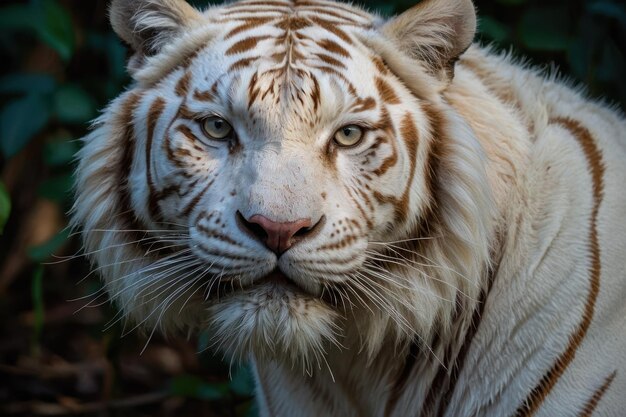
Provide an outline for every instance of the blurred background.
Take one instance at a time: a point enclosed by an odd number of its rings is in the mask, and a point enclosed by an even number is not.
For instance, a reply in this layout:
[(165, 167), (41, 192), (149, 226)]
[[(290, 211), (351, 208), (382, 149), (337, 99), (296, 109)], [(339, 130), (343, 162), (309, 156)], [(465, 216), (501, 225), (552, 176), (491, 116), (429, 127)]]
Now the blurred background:
[[(107, 326), (116, 313), (107, 303), (83, 308), (100, 285), (96, 274), (89, 274), (89, 265), (80, 254), (80, 244), (67, 230), (67, 212), (71, 205), (73, 158), (90, 121), (107, 102), (118, 95), (130, 81), (125, 72), (126, 48), (118, 41), (108, 25), (106, 0), (1, 0), (0, 9), (0, 416), (45, 416), (255, 416), (250, 375), (245, 367), (230, 369), (211, 353), (196, 354), (207, 346), (204, 335), (190, 339), (153, 339), (141, 355), (147, 337), (134, 332), (123, 337), (120, 323)], [(505, 50), (512, 48), (514, 56), (529, 57), (536, 66), (557, 66), (563, 75), (586, 86), (590, 95), (626, 107), (626, 3), (622, 0), (475, 0), (480, 15), (479, 40)], [(386, 16), (400, 12), (416, 3), (410, 0), (380, 1), (364, 3)], [(198, 0), (193, 3), (201, 7), (209, 2)]]

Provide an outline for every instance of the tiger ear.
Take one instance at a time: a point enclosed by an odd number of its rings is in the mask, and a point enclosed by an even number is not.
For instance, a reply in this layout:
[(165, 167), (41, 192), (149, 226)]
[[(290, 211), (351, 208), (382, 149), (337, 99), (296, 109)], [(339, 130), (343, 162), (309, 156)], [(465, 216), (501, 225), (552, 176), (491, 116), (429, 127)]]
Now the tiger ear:
[(173, 39), (179, 35), (201, 17), (201, 13), (183, 0), (113, 0), (109, 9), (111, 25), (120, 38), (129, 44), (137, 54), (144, 56), (151, 56), (156, 54)]
[(451, 80), (454, 73), (454, 66), (459, 56), (471, 45), (476, 29), (476, 13), (471, 0), (422, 0), (420, 3), (384, 24), (381, 30), (385, 36), (389, 39), (408, 57), (419, 61), (424, 64), (427, 70), (442, 80)]

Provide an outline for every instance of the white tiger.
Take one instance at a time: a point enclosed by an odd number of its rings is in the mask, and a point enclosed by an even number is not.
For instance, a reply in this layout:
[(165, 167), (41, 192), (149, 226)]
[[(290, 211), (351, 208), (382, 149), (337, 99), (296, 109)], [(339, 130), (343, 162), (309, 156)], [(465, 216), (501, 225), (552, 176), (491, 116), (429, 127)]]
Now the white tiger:
[(471, 0), (425, 0), (398, 17), (386, 20), (352, 6), (324, 0), (245, 0), (198, 11), (182, 0), (114, 0), (110, 9), (113, 28), (136, 51), (128, 66), (135, 82), (99, 117), (79, 154), (74, 224), (82, 228), (86, 250), (103, 276), (107, 293), (128, 319), (150, 331), (208, 330), (215, 347), (234, 360), (250, 360), (254, 366), (259, 404), (263, 416), (619, 416), (626, 410), (626, 152), (626, 123), (618, 110), (587, 99), (581, 92), (472, 43), (477, 22)]

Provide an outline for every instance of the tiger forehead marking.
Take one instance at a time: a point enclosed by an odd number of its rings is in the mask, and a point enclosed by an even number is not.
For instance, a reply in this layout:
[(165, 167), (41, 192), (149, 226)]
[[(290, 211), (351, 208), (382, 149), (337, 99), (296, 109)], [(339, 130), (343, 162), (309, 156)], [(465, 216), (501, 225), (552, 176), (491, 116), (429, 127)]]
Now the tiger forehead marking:
[[(248, 106), (249, 110), (257, 101), (267, 101), (273, 105), (279, 105), (286, 109), (300, 108), (311, 102), (313, 106), (308, 117), (308, 124), (313, 126), (320, 99), (319, 77), (334, 77), (350, 91), (357, 103), (367, 103), (372, 101), (372, 97), (359, 97), (356, 88), (342, 73), (349, 67), (363, 63), (348, 64), (352, 58), (348, 49), (355, 46), (353, 36), (350, 31), (356, 29), (365, 30), (373, 25), (372, 17), (346, 7), (337, 8), (334, 4), (326, 2), (273, 2), (269, 5), (255, 2), (241, 2), (224, 8), (215, 21), (229, 29), (222, 38), (225, 57), (233, 58), (226, 71), (229, 77), (235, 77), (235, 73), (252, 72), (248, 79)], [(399, 101), (387, 81), (378, 77), (377, 84), (382, 100), (396, 105)], [(206, 90), (198, 94), (206, 100), (214, 99), (215, 95), (208, 95)], [(371, 106), (362, 106), (361, 110), (366, 112)], [(365, 65), (377, 64), (373, 61)], [(355, 110), (359, 110), (356, 103)]]

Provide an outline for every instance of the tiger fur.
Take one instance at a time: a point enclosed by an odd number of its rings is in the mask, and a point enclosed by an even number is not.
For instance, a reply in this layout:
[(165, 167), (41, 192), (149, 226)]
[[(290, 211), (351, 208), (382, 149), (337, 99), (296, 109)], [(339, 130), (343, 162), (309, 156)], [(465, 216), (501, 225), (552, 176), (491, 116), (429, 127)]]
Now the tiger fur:
[(626, 407), (626, 214), (626, 122), (617, 109), (588, 99), (580, 90), (472, 42), (477, 22), (471, 0), (425, 0), (389, 21), (354, 6), (325, 0), (245, 0), (198, 10), (181, 0), (113, 0), (110, 11), (113, 28), (135, 51), (128, 65), (134, 83), (98, 117), (78, 156), (74, 225), (82, 229), (86, 251), (103, 278), (107, 295), (118, 305), (124, 318), (149, 332), (208, 331), (214, 348), (233, 360), (247, 360), (253, 365), (262, 416), (619, 416)]

